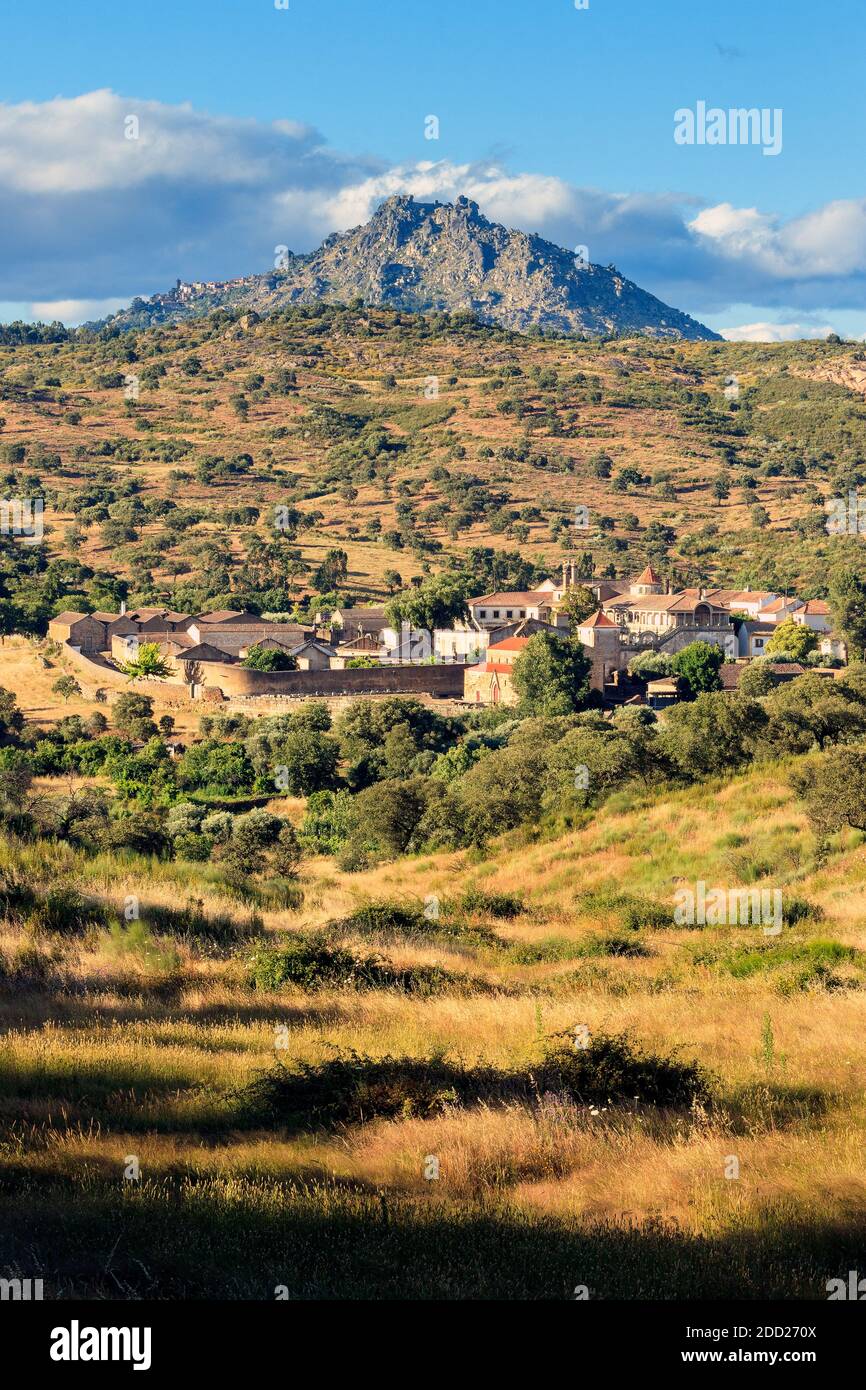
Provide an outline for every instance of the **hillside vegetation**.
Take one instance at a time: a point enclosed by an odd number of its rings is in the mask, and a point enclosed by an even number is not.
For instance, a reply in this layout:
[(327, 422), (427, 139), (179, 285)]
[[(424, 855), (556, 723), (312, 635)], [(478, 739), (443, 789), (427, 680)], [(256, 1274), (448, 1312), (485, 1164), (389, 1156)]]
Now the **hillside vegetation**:
[[(863, 565), (860, 535), (828, 536), (825, 502), (862, 484), (865, 476), (862, 349), (841, 342), (761, 345), (524, 337), (457, 317), (314, 305), (271, 315), (228, 313), (140, 332), (7, 328), (0, 332), (0, 463), (5, 497), (46, 498), (44, 544), (4, 543), (0, 614), (7, 630), (40, 630), (58, 609), (165, 602), (184, 612), (228, 605), (308, 616), (322, 600), (380, 600), (427, 572), (462, 568), (476, 593), (489, 586), (524, 587), (574, 549), (599, 573), (633, 574), (649, 559), (675, 583), (749, 585), (825, 596), (834, 567)], [(574, 526), (578, 505), (590, 509), (587, 527)]]
[[(648, 1297), (823, 1298), (826, 1280), (861, 1266), (865, 1255), (862, 1040), (866, 1011), (866, 874), (863, 831), (839, 826), (817, 836), (790, 784), (803, 759), (788, 757), (681, 788), (628, 785), (566, 827), (549, 817), (469, 850), (400, 857), (349, 874), (330, 855), (305, 857), (293, 893), (275, 902), (265, 880), (237, 875), (226, 859), (168, 859), (130, 847), (94, 849), (81, 821), (70, 838), (18, 836), (10, 812), (0, 854), (2, 1066), (0, 1070), (0, 1261), (23, 1276), (38, 1272), (54, 1296), (151, 1297), (470, 1297)], [(786, 928), (775, 938), (755, 926), (677, 927), (670, 912), (675, 889), (694, 882), (782, 888)]]

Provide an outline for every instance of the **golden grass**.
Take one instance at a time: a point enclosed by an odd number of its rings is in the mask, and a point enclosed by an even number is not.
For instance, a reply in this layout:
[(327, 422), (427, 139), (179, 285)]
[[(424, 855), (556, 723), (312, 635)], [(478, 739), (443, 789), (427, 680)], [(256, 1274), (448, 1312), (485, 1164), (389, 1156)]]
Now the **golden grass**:
[[(51, 989), (1, 993), (0, 1123), (9, 1136), (15, 1170), (79, 1184), (85, 1171), (112, 1183), (127, 1154), (137, 1154), (147, 1177), (158, 1183), (190, 1178), (263, 1184), (348, 1183), (412, 1206), (508, 1200), (511, 1210), (566, 1222), (671, 1220), (694, 1235), (762, 1228), (774, 1203), (817, 1227), (864, 1209), (866, 1121), (863, 1076), (866, 994), (861, 973), (849, 988), (781, 993), (771, 970), (740, 978), (690, 960), (695, 945), (750, 940), (760, 928), (642, 931), (647, 957), (512, 964), (505, 952), (412, 941), (380, 944), (344, 936), (354, 947), (375, 948), (401, 966), (433, 963), (486, 981), (494, 993), (416, 997), (389, 990), (254, 991), (246, 980), (243, 948), (213, 956), (178, 944), (174, 969), (161, 972), (111, 948), (106, 937), (67, 943)], [(524, 895), (530, 911), (514, 920), (487, 922), (509, 944), (559, 938), (578, 944), (613, 924), (581, 902), (581, 894), (605, 885), (668, 903), (679, 882), (745, 883), (749, 862), (771, 857), (787, 890), (823, 909), (826, 918), (797, 929), (866, 950), (866, 862), (857, 837), (840, 840), (829, 862), (816, 867), (811, 838), (779, 768), (770, 767), (719, 785), (673, 793), (653, 804), (639, 796), (617, 799), (586, 826), (553, 839), (501, 845), (480, 865), (464, 854), (430, 855), (346, 876), (325, 858), (304, 865), (305, 904), (299, 911), (263, 913), (270, 938), (341, 918), (367, 899), (455, 897), (470, 884)], [(597, 1034), (627, 1032), (658, 1052), (677, 1047), (711, 1071), (718, 1100), (710, 1110), (658, 1114), (636, 1105), (583, 1106), (545, 1095), (529, 1103), (450, 1108), (426, 1120), (410, 1113), (352, 1128), (291, 1136), (246, 1129), (236, 1121), (232, 1098), (248, 1081), (276, 1064), (325, 1063), (339, 1050), (376, 1058), (436, 1056), (531, 1073), (548, 1038), (582, 1024)], [(84, 887), (118, 912), (126, 894), (175, 908), (194, 895), (210, 914), (248, 912), (201, 877), (193, 893), (192, 867), (158, 864), (143, 883), (140, 868), (105, 857), (89, 864)], [(54, 861), (73, 873), (78, 857), (63, 848), (30, 851), (31, 863)], [(8, 926), (0, 939), (0, 954), (8, 961), (29, 942)], [(424, 1178), (425, 1161), (432, 1155), (440, 1162), (439, 1180)], [(730, 1155), (741, 1163), (738, 1180), (724, 1177)], [(275, 1048), (280, 1025), (288, 1029), (288, 1049)]]

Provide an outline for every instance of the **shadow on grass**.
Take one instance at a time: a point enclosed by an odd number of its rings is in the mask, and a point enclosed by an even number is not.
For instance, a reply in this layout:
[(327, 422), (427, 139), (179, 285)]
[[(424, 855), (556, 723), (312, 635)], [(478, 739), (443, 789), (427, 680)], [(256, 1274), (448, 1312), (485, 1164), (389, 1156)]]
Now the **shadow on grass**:
[(710, 1237), (692, 1235), (663, 1220), (583, 1222), (523, 1213), (510, 1205), (462, 1205), (435, 1199), (407, 1201), (334, 1184), (290, 1185), (235, 1178), (136, 1186), (80, 1178), (77, 1192), (64, 1185), (20, 1189), (0, 1203), (0, 1272), (45, 1279), (46, 1297), (273, 1299), (277, 1286), (286, 1286), (290, 1299), (429, 1299), (568, 1300), (584, 1284), (593, 1299), (825, 1299), (827, 1279), (866, 1265), (866, 1218), (861, 1208), (834, 1222), (788, 1204), (751, 1213), (752, 1226), (739, 1225)]

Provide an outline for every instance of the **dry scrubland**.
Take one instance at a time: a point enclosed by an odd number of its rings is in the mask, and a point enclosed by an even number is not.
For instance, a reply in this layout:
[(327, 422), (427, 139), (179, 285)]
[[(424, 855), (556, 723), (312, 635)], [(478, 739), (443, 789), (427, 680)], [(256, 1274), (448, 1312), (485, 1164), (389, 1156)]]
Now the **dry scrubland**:
[[(292, 1297), (568, 1297), (582, 1283), (597, 1297), (824, 1297), (824, 1282), (866, 1260), (863, 1033), (866, 1013), (866, 863), (860, 834), (838, 836), (821, 863), (781, 765), (649, 801), (622, 793), (583, 826), (552, 840), (517, 834), (481, 853), (412, 858), (347, 877), (324, 858), (304, 863), (301, 908), (261, 914), (222, 891), (213, 866), (104, 855), (87, 860), (65, 846), (4, 846), (1, 884), (75, 885), (119, 916), (130, 893), (157, 927), (120, 946), (112, 930), (48, 939), (10, 921), (3, 931), (0, 1263), (45, 1278), (53, 1295), (270, 1298), (284, 1284)], [(707, 1072), (690, 1103), (572, 1094), (551, 1088), (543, 1057), (559, 1044), (573, 1057), (576, 1025), (594, 1041), (621, 1033), (659, 1058), (672, 1049)], [(398, 972), (398, 987), (251, 987), (252, 934), (278, 944), (317, 927), (361, 956), (373, 952)], [(767, 878), (800, 907), (779, 941), (765, 942), (759, 927), (677, 928), (664, 921), (677, 882), (759, 883)], [(442, 914), (407, 937), (394, 914), (345, 920), (363, 903), (419, 904), (435, 894)], [(307, 1065), (302, 1114), (279, 1082)], [(141, 1182), (123, 1180), (132, 1155), (140, 1161)], [(730, 1155), (739, 1159), (740, 1178), (725, 1179)], [(439, 1180), (424, 1178), (431, 1156), (439, 1160)]]
[[(632, 574), (648, 556), (676, 568), (683, 581), (819, 589), (845, 545), (824, 532), (824, 500), (854, 484), (864, 417), (862, 351), (852, 344), (804, 343), (774, 345), (537, 340), (475, 327), (415, 332), (419, 319), (378, 309), (263, 320), (200, 321), (112, 338), (0, 346), (1, 442), (25, 447), (21, 488), (35, 471), (46, 494), (47, 552), (126, 579), (134, 603), (161, 597), (183, 608), (223, 565), (236, 597), (280, 588), (301, 599), (330, 549), (343, 549), (349, 561), (344, 587), (372, 599), (384, 597), (393, 566), (405, 584), (435, 556), (436, 567), (479, 547), (513, 550), (536, 565), (556, 564), (579, 502), (590, 509), (590, 531), (576, 539), (603, 566)], [(164, 517), (136, 517), (128, 536), (103, 532), (106, 519), (127, 518), (130, 482), (140, 503), (169, 498), (191, 514), (180, 532), (167, 531)], [(303, 514), (297, 534), (281, 538), (298, 565), (272, 571), (250, 543), (272, 540), (275, 505), (297, 506)], [(198, 467), (209, 455), (228, 460), (241, 453), (253, 460), (245, 471), (204, 476)], [(226, 521), (225, 512), (258, 507), (257, 522)], [(142, 376), (138, 400), (125, 401), (123, 379)], [(723, 388), (733, 374), (741, 385), (739, 401), (726, 401)], [(614, 487), (622, 469), (634, 469), (641, 480)], [(280, 372), (295, 375), (285, 390), (274, 385)], [(594, 460), (606, 455), (609, 476), (599, 475)], [(424, 398), (432, 379), (439, 394)]]
[[(821, 857), (781, 764), (685, 791), (619, 794), (577, 828), (514, 833), (480, 851), (414, 858), (347, 875), (328, 858), (302, 861), (299, 904), (272, 912), (231, 890), (217, 863), (144, 860), (127, 850), (88, 857), (61, 843), (0, 844), (0, 1270), (44, 1279), (49, 1296), (270, 1298), (284, 1284), (292, 1297), (569, 1297), (582, 1284), (596, 1297), (824, 1297), (826, 1280), (866, 1266), (863, 1165), (866, 861), (860, 833), (838, 835)], [(863, 483), (864, 366), (858, 345), (832, 342), (770, 345), (537, 339), (358, 306), (39, 343), (0, 342), (3, 496), (46, 496), (44, 550), (8, 544), (0, 627), (40, 634), (58, 608), (166, 602), (187, 612), (225, 606), (316, 610), (319, 594), (378, 600), (428, 570), (465, 565), (473, 589), (531, 582), (573, 543), (574, 504), (590, 506), (590, 531), (577, 539), (598, 571), (635, 574), (649, 558), (677, 581), (790, 589), (820, 598), (839, 563), (862, 564), (861, 537), (827, 535), (824, 502)], [(751, 927), (675, 929), (670, 916), (676, 885), (781, 885), (790, 917), (778, 941)], [(0, 646), (0, 685), (14, 693), (31, 727), (98, 708), (75, 695), (65, 705), (52, 690), (64, 660), (16, 637)], [(198, 714), (155, 702), (189, 743)], [(295, 509), (292, 529), (273, 535), (276, 504)], [(37, 778), (31, 792), (62, 796), (66, 780)], [(134, 896), (142, 918), (122, 934), (121, 915)], [(127, 373), (142, 376), (138, 402), (123, 401)], [(723, 394), (731, 374), (741, 383), (736, 403)], [(422, 916), (429, 898), (440, 898), (439, 918)]]

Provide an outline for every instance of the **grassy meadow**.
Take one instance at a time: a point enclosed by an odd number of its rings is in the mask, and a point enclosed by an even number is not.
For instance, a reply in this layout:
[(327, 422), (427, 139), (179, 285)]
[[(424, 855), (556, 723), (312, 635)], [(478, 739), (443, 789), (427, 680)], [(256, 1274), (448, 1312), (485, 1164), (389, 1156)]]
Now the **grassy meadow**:
[[(780, 763), (670, 794), (617, 793), (590, 819), (554, 833), (515, 831), (486, 850), (411, 857), (348, 875), (324, 857), (303, 862), (301, 905), (272, 911), (230, 890), (213, 864), (164, 862), (121, 851), (86, 857), (66, 844), (4, 841), (0, 854), (0, 895), (6, 912), (0, 945), (0, 1266), (43, 1279), (50, 1298), (571, 1298), (583, 1287), (592, 1298), (823, 1298), (826, 1280), (866, 1263), (866, 1107), (862, 1042), (866, 1013), (866, 869), (860, 832), (842, 831), (820, 853)], [(678, 883), (759, 885), (769, 874), (795, 908), (777, 940), (755, 927), (675, 927), (670, 909)], [(74, 884), (78, 912), (46, 929), (45, 902)]]

